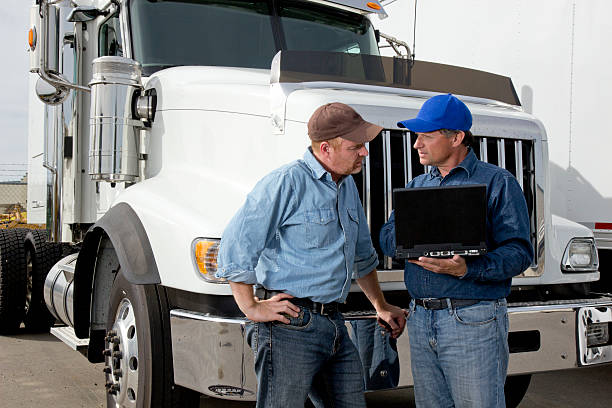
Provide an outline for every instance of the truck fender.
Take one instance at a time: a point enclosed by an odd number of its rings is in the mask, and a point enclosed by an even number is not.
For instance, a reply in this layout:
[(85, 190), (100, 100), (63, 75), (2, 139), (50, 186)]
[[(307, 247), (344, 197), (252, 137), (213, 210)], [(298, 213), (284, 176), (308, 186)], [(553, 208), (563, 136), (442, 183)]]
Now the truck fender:
[[(83, 243), (76, 262), (74, 278), (74, 296), (73, 300), (74, 316), (74, 328), (76, 336), (80, 338), (90, 337), (90, 329), (95, 330), (95, 322), (105, 322), (106, 310), (104, 306), (108, 304), (108, 294), (119, 265), (125, 265), (122, 272), (129, 282), (133, 284), (157, 284), (161, 283), (158, 270), (150, 243), (145, 230), (136, 212), (127, 203), (120, 203), (113, 207), (89, 229), (84, 238)], [(105, 257), (108, 261), (101, 262)]]

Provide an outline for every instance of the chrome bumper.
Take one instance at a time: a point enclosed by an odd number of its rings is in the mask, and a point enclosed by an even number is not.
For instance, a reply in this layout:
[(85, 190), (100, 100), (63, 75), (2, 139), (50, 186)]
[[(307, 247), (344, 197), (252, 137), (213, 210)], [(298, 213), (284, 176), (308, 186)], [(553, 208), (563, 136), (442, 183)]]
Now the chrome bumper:
[(173, 356), (174, 378), (175, 383), (206, 395), (227, 399), (251, 401), (255, 401), (256, 379), (254, 371), (253, 353), (247, 343), (245, 328), (246, 320), (239, 318), (231, 319), (208, 316), (194, 312), (178, 309), (170, 311), (171, 332)]
[[(170, 312), (175, 383), (207, 395), (226, 399), (254, 401), (256, 394), (256, 377), (254, 371), (253, 353), (246, 341), (245, 320), (240, 318), (222, 318), (178, 309)], [(597, 347), (587, 347), (586, 328), (591, 323), (612, 321), (612, 298), (604, 298), (587, 302), (580, 300), (553, 304), (547, 302), (524, 304), (511, 304), (509, 308), (510, 336), (518, 339), (525, 338), (530, 340), (510, 354), (508, 374), (513, 375), (566, 369), (612, 361), (612, 345)], [(398, 388), (413, 386), (410, 364), (409, 337), (404, 334), (397, 340), (397, 352), (401, 367)], [(347, 320), (375, 318), (373, 314), (361, 314), (357, 316), (346, 315)]]

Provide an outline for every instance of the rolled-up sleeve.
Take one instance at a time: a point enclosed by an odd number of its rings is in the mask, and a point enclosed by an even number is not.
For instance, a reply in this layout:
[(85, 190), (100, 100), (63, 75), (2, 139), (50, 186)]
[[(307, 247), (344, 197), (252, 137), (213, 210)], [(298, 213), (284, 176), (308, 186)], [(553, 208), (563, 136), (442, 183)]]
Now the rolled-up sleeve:
[(225, 278), (231, 281), (252, 284), (257, 283), (255, 268), (259, 261), (260, 256), (267, 243), (274, 239), (279, 226), (282, 222), (286, 212), (291, 209), (295, 195), (291, 193), (292, 185), (289, 174), (278, 172), (273, 172), (260, 181), (247, 197), (246, 201), (230, 221), (224, 231), (221, 241), (218, 256), (218, 270), (215, 277)]

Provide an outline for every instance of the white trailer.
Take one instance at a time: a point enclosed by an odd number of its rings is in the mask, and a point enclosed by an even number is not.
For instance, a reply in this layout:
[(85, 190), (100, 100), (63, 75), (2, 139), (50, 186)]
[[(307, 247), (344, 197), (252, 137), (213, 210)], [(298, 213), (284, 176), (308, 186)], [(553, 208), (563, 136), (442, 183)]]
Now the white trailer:
[[(513, 280), (510, 308), (508, 406), (517, 405), (526, 390), (531, 373), (608, 363), (612, 358), (608, 329), (612, 316), (612, 298), (585, 291), (585, 285), (600, 278), (592, 230), (550, 212), (551, 188), (548, 178), (548, 138), (542, 122), (521, 107), (510, 78), (470, 69), (411, 60), (409, 46), (373, 29), (384, 12), (379, 2), (345, 1), (242, 0), (160, 1), (138, 0), (38, 0), (33, 4), (30, 38), (32, 85), (30, 108), (30, 174), (40, 171), (29, 191), (30, 215), (48, 223), (49, 239), (23, 231), (0, 232), (0, 332), (15, 330), (22, 321), (33, 327), (50, 327), (54, 321), (38, 307), (42, 301), (60, 322), (50, 331), (94, 362), (104, 362), (109, 407), (193, 405), (201, 394), (228, 399), (253, 400), (256, 381), (244, 330), (245, 320), (233, 300), (228, 283), (214, 277), (217, 246), (226, 224), (258, 179), (275, 167), (300, 157), (308, 143), (306, 120), (319, 105), (335, 101), (349, 104), (368, 120), (385, 128), (368, 147), (370, 153), (360, 175), (355, 176), (375, 243), (380, 228), (392, 211), (391, 192), (425, 170), (410, 147), (416, 136), (396, 126), (397, 121), (415, 116), (425, 99), (439, 93), (453, 92), (469, 105), (474, 117), (475, 150), (482, 159), (509, 169), (522, 186), (530, 213), (532, 243), (536, 254), (533, 265)], [(412, 386), (408, 337), (404, 334), (393, 347), (392, 369), (372, 367), (373, 389)], [(408, 306), (401, 264), (381, 255), (378, 267), (382, 290), (393, 303)], [(353, 284), (344, 312), (360, 331), (375, 317), (357, 286)], [(391, 43), (402, 55), (379, 57), (378, 44)], [(370, 349), (360, 349), (364, 364), (375, 359)], [(373, 336), (389, 345), (391, 341), (370, 324)]]
[(418, 1), (416, 5), (416, 37), (414, 33), (415, 0), (403, 0), (389, 5), (390, 17), (380, 23), (381, 30), (396, 32), (410, 42), (415, 39), (418, 59), (474, 68), (507, 75), (512, 78), (524, 110), (539, 118), (547, 130), (549, 151), (550, 193), (550, 208), (552, 213), (584, 225), (593, 231), (599, 251), (603, 285), (597, 287), (610, 291), (612, 286), (612, 172), (607, 168), (612, 139), (606, 129), (612, 105), (612, 74), (609, 67), (612, 62), (612, 49), (609, 43), (612, 33), (609, 16), (612, 12), (612, 2), (605, 0), (580, 1), (560, 0), (498, 2), (438, 0)]

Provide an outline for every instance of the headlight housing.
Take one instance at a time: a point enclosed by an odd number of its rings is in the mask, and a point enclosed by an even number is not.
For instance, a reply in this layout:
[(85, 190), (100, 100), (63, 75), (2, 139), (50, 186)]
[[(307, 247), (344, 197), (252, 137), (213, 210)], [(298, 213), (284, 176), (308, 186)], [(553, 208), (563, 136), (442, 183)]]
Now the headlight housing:
[(599, 265), (597, 251), (594, 239), (589, 237), (590, 238), (574, 238), (570, 240), (565, 250), (561, 264), (561, 269), (565, 272), (592, 272), (597, 271)]
[(196, 270), (201, 278), (208, 282), (219, 283), (227, 283), (227, 280), (223, 278), (218, 278), (214, 276), (217, 271), (217, 258), (220, 240), (219, 239), (205, 238), (196, 238), (192, 244), (192, 254)]

